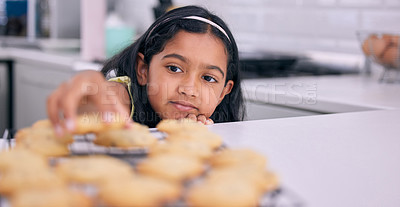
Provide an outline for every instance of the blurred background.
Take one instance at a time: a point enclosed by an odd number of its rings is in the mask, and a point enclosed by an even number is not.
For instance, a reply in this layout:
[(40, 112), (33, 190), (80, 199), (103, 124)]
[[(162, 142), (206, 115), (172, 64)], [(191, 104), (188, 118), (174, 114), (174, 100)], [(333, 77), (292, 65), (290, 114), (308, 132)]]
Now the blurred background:
[[(48, 37), (53, 38), (81, 38), (81, 15), (91, 15), (86, 13), (100, 12), (102, 8), (101, 4), (106, 4), (105, 17), (93, 15), (92, 23), (96, 24), (105, 22), (110, 13), (116, 13), (126, 25), (134, 30), (136, 35), (141, 35), (155, 19), (154, 7), (159, 7), (162, 3), (174, 7), (192, 4), (204, 6), (224, 19), (232, 30), (241, 51), (292, 51), (317, 50), (356, 54), (362, 54), (357, 40), (356, 31), (361, 30), (388, 31), (399, 31), (400, 7), (400, 0), (249, 0), (245, 1), (235, 0), (222, 0), (218, 1), (204, 0), (181, 0), (167, 1), (149, 0), (145, 1), (135, 0), (70, 0), (66, 1), (58, 0), (0, 0), (0, 37), (26, 36), (31, 39)], [(91, 5), (86, 9), (81, 7), (86, 1)], [(2, 38), (3, 45), (7, 41)]]
[[(68, 79), (77, 72), (86, 69), (99, 70), (104, 61), (131, 43), (146, 31), (157, 16), (172, 8), (193, 4), (205, 7), (225, 20), (237, 41), (244, 79), (281, 77), (355, 74), (369, 74), (384, 71), (385, 67), (373, 58), (367, 58), (363, 53), (361, 45), (371, 32), (378, 34), (376, 38), (381, 40), (381, 33), (395, 33), (393, 37), (398, 43), (400, 31), (400, 0), (223, 0), (66, 0), (0, 0), (0, 101), (0, 114), (4, 114), (0, 121), (0, 131), (6, 127), (19, 128), (31, 125), (33, 121), (46, 117), (45, 101), (48, 95), (62, 82)], [(400, 65), (399, 50), (392, 43), (394, 65)], [(366, 49), (375, 49), (373, 44), (367, 44)]]
[[(178, 6), (190, 4), (201, 5), (209, 9), (224, 19), (230, 27), (237, 41), (239, 48), (246, 51), (263, 50), (295, 51), (314, 50), (361, 54), (356, 34), (356, 30), (393, 31), (400, 31), (400, 0), (394, 0), (249, 0), (245, 1), (237, 0), (222, 0), (218, 1), (206, 0), (174, 0), (174, 5)], [(141, 1), (137, 0), (117, 0), (117, 10), (131, 26), (136, 27), (139, 33), (144, 31), (153, 21), (152, 7), (158, 4), (156, 0)]]

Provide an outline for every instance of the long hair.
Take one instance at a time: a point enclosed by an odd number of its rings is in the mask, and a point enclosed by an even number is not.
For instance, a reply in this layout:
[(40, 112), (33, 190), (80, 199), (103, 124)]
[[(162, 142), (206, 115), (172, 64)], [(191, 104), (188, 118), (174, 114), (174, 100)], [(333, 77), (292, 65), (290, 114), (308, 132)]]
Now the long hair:
[[(141, 86), (138, 82), (136, 75), (136, 59), (138, 53), (143, 53), (145, 64), (150, 65), (152, 57), (162, 51), (169, 40), (173, 38), (178, 31), (185, 31), (193, 33), (205, 33), (209, 32), (223, 41), (226, 50), (228, 54), (227, 75), (225, 85), (229, 79), (235, 83), (230, 93), (226, 95), (222, 101), (216, 108), (214, 112), (210, 118), (216, 123), (225, 122), (238, 121), (243, 120), (245, 112), (241, 88), (238, 51), (235, 40), (226, 24), (220, 18), (203, 8), (196, 6), (186, 6), (169, 11), (157, 19), (148, 29), (145, 33), (132, 44), (106, 62), (101, 72), (105, 75), (114, 69), (117, 76), (129, 76), (132, 82), (131, 86), (134, 108), (133, 120), (139, 123), (148, 125), (150, 127), (154, 127), (161, 119), (152, 108), (148, 99), (146, 86)], [(189, 16), (198, 16), (210, 20), (220, 26), (226, 32), (226, 36), (220, 30), (201, 21), (190, 19), (183, 19)]]

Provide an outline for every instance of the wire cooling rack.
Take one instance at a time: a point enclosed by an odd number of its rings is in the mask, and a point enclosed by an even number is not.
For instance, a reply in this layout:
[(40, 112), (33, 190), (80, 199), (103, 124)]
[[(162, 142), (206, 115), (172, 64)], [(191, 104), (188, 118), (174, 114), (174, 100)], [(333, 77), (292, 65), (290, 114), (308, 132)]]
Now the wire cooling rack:
[[(114, 147), (107, 147), (96, 145), (92, 142), (95, 138), (95, 134), (88, 134), (84, 135), (78, 135), (74, 137), (74, 142), (69, 145), (70, 155), (72, 156), (87, 155), (104, 154), (115, 157), (129, 163), (134, 167), (139, 162), (146, 158), (148, 150), (144, 148), (136, 148), (122, 149)], [(298, 194), (283, 186), (280, 186), (279, 188), (271, 192), (266, 193), (261, 199), (258, 207), (305, 207), (306, 205), (303, 199)], [(0, 151), (10, 149), (15, 145), (14, 135), (16, 131), (14, 130), (6, 129), (3, 134), (0, 140)], [(150, 129), (150, 132), (156, 137), (162, 141), (167, 135), (154, 129)], [(186, 207), (183, 201), (179, 201), (165, 205), (167, 207)], [(0, 207), (11, 207), (6, 198), (5, 198), (0, 195)], [(219, 150), (227, 147), (224, 144)], [(185, 185), (190, 187), (190, 182)], [(53, 159), (52, 162), (56, 162), (58, 161)]]

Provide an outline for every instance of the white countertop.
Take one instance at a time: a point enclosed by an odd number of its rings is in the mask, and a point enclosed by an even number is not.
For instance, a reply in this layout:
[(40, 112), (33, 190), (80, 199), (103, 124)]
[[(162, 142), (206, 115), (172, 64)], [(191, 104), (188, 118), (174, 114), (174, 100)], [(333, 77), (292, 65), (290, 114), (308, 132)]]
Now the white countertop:
[(56, 64), (67, 66), (72, 66), (74, 62), (79, 60), (79, 53), (77, 52), (46, 52), (36, 49), (8, 48), (0, 48), (0, 58), (3, 59), (20, 59), (31, 60)]
[(210, 126), (211, 130), (221, 135), (228, 147), (248, 147), (264, 154), (269, 160), (269, 168), (277, 173), (280, 177), (283, 189), (291, 191), (304, 206), (319, 207), (335, 207), (376, 206), (395, 207), (400, 206), (400, 136), (399, 130), (400, 120), (400, 110), (382, 110), (376, 111), (347, 113), (290, 118), (263, 120), (231, 123), (217, 124)]
[(264, 103), (282, 105), (289, 107), (326, 113), (335, 113), (361, 111), (379, 109), (393, 109), (400, 108), (400, 83), (378, 83), (378, 74), (369, 76), (365, 75), (318, 76), (285, 78), (257, 79), (244, 80), (243, 83), (244, 92), (246, 99)]
[(44, 51), (36, 49), (27, 49), (7, 47), (8, 48), (0, 47), (0, 59), (10, 59), (18, 61), (23, 60), (35, 61), (50, 64), (54, 64), (71, 68), (71, 70), (77, 71), (90, 69), (93, 70), (100, 70), (102, 66), (98, 64), (86, 61), (84, 61), (81, 59), (79, 51)]
[(288, 189), (302, 206), (329, 207), (343, 206), (347, 207), (360, 206), (366, 207), (381, 206), (400, 206), (400, 133), (398, 129), (400, 124), (400, 83), (378, 83), (380, 73), (375, 72), (372, 76), (362, 75), (323, 76), (243, 80), (245, 99), (258, 102), (324, 113), (338, 113), (334, 114), (300, 117), (263, 120), (234, 123), (217, 124), (209, 128), (222, 136), (229, 147), (247, 147), (257, 150), (269, 158), (270, 168), (276, 172), (281, 178), (283, 189)]

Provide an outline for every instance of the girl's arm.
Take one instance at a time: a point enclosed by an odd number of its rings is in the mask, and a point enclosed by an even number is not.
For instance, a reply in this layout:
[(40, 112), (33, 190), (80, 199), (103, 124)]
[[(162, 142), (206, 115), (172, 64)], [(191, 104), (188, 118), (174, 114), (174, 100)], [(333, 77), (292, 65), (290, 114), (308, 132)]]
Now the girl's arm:
[(60, 85), (47, 99), (47, 111), (49, 119), (53, 124), (58, 135), (62, 135), (65, 130), (72, 132), (75, 128), (75, 121), (78, 113), (93, 112), (99, 112), (105, 121), (111, 117), (109, 113), (115, 113), (114, 116), (117, 115), (122, 116), (127, 122), (131, 122), (130, 115), (130, 100), (129, 95), (123, 84), (106, 81), (102, 73), (95, 71), (86, 71), (78, 74), (68, 81)]

